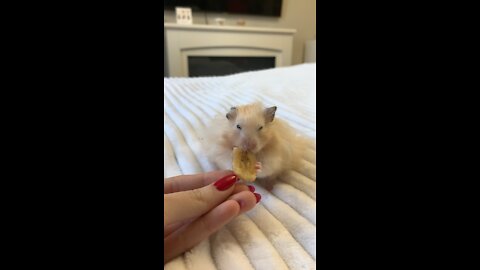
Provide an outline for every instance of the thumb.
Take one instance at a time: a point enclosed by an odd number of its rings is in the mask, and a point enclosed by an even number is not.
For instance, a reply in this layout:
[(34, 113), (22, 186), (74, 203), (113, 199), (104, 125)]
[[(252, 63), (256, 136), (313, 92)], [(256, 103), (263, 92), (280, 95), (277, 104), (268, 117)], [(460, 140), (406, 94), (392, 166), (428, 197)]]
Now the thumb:
[(238, 177), (234, 174), (230, 174), (207, 186), (197, 189), (166, 194), (164, 196), (164, 225), (172, 224), (172, 223), (200, 216), (206, 213), (226, 200), (232, 193), (234, 189), (234, 184), (238, 181)]

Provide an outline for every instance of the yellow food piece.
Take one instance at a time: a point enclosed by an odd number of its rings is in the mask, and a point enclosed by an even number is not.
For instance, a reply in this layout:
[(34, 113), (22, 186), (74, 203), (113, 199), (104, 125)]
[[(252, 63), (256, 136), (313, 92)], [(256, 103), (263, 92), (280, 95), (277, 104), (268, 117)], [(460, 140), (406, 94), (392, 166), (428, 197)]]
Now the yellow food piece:
[(253, 182), (256, 178), (256, 170), (255, 166), (256, 164), (256, 160), (255, 155), (247, 151), (244, 151), (237, 147), (234, 147), (233, 152), (233, 160), (232, 164), (234, 173), (241, 179), (246, 181)]

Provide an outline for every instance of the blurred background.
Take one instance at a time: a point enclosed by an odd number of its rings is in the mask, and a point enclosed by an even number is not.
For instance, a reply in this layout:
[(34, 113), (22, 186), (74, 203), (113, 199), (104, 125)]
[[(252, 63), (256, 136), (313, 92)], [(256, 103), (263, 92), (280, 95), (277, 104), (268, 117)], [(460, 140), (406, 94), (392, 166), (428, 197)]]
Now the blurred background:
[[(165, 50), (165, 77), (189, 77), (232, 74), (238, 72), (285, 66), (295, 65), (303, 63), (316, 62), (316, 0), (165, 0), (164, 4)], [(191, 23), (179, 21), (176, 15), (176, 7), (191, 8)]]

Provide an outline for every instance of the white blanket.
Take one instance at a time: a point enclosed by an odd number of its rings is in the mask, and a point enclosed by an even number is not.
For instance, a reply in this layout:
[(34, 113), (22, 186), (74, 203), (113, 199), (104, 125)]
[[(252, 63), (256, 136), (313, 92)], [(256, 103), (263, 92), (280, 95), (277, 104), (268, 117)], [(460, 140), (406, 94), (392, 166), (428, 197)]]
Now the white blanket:
[[(316, 64), (305, 64), (296, 66), (217, 77), (189, 78), (164, 78), (164, 115), (165, 177), (183, 174), (190, 174), (217, 169), (202, 153), (198, 132), (215, 114), (225, 114), (231, 106), (261, 101), (267, 106), (278, 106), (276, 116), (285, 120), (302, 133), (315, 140), (316, 136), (316, 108), (315, 104), (316, 92)], [(164, 269), (202, 269), (238, 270), (259, 269), (315, 269), (316, 263), (316, 148), (313, 142), (310, 150), (306, 151), (302, 168), (289, 172), (280, 179), (270, 193), (258, 185), (254, 187), (262, 196), (261, 202), (252, 210), (236, 218), (224, 228), (188, 252), (165, 265)]]

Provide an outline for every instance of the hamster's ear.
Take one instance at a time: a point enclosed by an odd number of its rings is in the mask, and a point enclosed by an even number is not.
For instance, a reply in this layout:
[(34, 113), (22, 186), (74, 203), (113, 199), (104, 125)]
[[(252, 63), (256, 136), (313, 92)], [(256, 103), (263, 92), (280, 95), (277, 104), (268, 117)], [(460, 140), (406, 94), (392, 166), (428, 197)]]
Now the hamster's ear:
[(275, 106), (265, 109), (265, 118), (267, 123), (270, 122), (272, 122), (274, 120), (276, 109), (277, 111), (277, 107)]
[(237, 110), (236, 107), (231, 107), (230, 111), (226, 114), (226, 118), (229, 120), (235, 119), (237, 114)]

